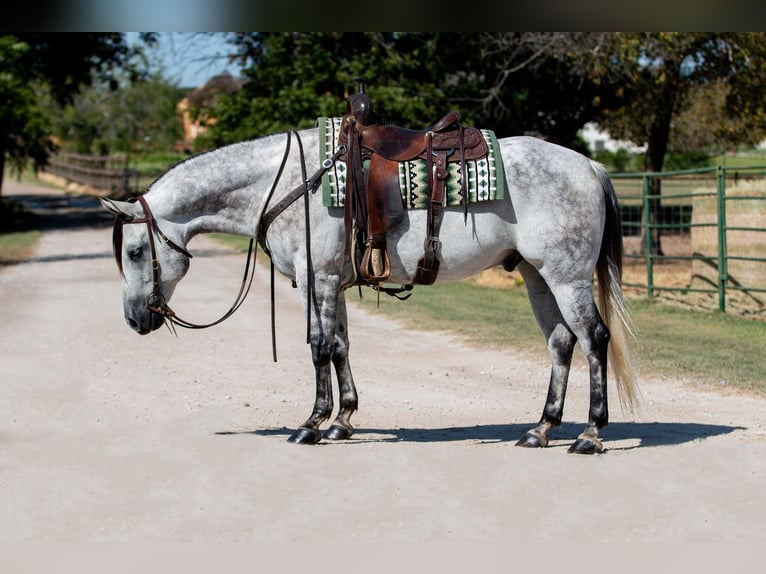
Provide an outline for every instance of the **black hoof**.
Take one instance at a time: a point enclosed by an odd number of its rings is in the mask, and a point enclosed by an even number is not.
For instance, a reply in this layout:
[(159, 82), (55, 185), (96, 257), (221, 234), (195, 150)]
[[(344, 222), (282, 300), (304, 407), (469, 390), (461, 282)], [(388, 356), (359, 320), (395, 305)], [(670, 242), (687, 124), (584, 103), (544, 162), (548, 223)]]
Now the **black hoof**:
[(599, 440), (595, 442), (591, 440), (582, 438), (578, 438), (568, 449), (568, 453), (581, 454), (598, 454), (602, 453), (606, 450)]
[(547, 441), (545, 441), (535, 434), (528, 431), (516, 444), (516, 446), (530, 448), (541, 448), (547, 446)]
[(322, 437), (318, 430), (301, 427), (294, 432), (288, 439), (290, 443), (314, 445), (320, 442)]
[(326, 439), (333, 440), (346, 440), (350, 438), (353, 434), (353, 430), (341, 425), (334, 424), (329, 427), (324, 436)]

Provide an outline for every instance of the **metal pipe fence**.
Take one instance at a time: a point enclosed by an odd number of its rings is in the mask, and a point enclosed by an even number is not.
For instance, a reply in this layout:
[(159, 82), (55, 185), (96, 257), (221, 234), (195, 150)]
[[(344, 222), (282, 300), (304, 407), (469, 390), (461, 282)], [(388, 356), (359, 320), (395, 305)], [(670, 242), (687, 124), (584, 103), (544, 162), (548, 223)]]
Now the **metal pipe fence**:
[(706, 168), (668, 172), (611, 174), (622, 208), (622, 220), (625, 248), (624, 286), (652, 297), (660, 296), (679, 299), (696, 307), (713, 308), (766, 318), (766, 166), (732, 167), (719, 166)]

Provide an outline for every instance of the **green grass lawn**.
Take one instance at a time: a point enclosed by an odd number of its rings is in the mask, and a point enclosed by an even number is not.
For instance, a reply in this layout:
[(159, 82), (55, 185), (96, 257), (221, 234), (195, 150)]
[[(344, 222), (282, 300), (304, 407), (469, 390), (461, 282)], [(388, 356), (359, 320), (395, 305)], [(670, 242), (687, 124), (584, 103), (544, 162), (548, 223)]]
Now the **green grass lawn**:
[(720, 387), (722, 384), (762, 394), (766, 393), (766, 365), (763, 360), (766, 337), (766, 321), (747, 319), (719, 312), (700, 312), (642, 298), (631, 300), (631, 307), (637, 327), (637, 335), (633, 346), (639, 368), (644, 372), (687, 377)]

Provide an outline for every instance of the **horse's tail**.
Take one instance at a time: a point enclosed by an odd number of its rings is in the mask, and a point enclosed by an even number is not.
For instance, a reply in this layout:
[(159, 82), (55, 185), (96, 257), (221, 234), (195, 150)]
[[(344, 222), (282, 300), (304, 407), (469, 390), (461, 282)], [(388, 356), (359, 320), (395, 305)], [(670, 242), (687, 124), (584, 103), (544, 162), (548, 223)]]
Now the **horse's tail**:
[(593, 162), (593, 167), (601, 182), (606, 202), (606, 212), (604, 232), (599, 256), (596, 268), (599, 297), (599, 310), (603, 319), (610, 331), (610, 340), (608, 348), (608, 357), (617, 385), (619, 398), (623, 411), (633, 412), (637, 406), (639, 391), (632, 365), (628, 346), (629, 338), (633, 335), (632, 322), (623, 296), (622, 285), (623, 243), (620, 214), (616, 195), (612, 182), (603, 166)]

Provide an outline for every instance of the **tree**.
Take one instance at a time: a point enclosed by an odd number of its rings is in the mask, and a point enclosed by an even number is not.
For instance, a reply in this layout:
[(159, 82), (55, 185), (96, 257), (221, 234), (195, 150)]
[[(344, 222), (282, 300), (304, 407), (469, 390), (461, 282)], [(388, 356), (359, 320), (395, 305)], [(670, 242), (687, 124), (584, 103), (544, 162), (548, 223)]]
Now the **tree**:
[[(117, 70), (130, 69), (135, 76), (138, 70), (130, 65), (137, 52), (129, 48), (121, 33), (79, 33), (75, 34), (39, 33), (19, 33), (0, 35), (0, 192), (6, 159), (17, 172), (24, 168), (28, 160), (32, 160), (36, 168), (43, 167), (54, 147), (49, 135), (51, 131), (50, 102), (68, 103), (81, 86), (91, 84), (95, 77), (113, 85), (117, 85)], [(143, 34), (144, 42), (154, 42), (154, 34)]]
[(239, 34), (233, 37), (233, 45), (243, 65), (243, 75), (249, 81), (235, 94), (218, 100), (211, 113), (217, 121), (207, 134), (206, 146), (215, 146), (280, 131), (314, 126), (317, 116), (337, 116), (345, 112), (345, 96), (357, 87), (353, 80), (357, 75), (365, 79), (379, 116), (390, 122), (416, 126), (435, 119), (440, 112), (444, 114), (444, 92), (434, 80), (433, 70), (439, 65), (434, 55), (433, 34), (400, 33), (335, 33), (265, 33)]
[[(483, 87), (482, 105), (488, 109), (495, 108), (517, 125), (524, 125), (525, 119), (543, 115), (538, 132), (566, 145), (574, 128), (578, 130), (587, 122), (594, 120), (614, 137), (647, 146), (643, 168), (651, 173), (662, 171), (669, 150), (689, 152), (741, 143), (758, 143), (766, 134), (766, 118), (763, 95), (766, 84), (766, 41), (763, 33), (492, 33), (485, 35), (485, 60), (497, 69), (495, 80)], [(652, 178), (651, 186), (650, 221), (657, 222), (661, 206), (659, 178)], [(654, 253), (661, 254), (659, 230), (655, 230), (653, 245)], [(508, 83), (525, 85), (505, 92)], [(531, 103), (527, 109), (523, 104), (528, 98)]]
[(11, 37), (3, 36), (0, 40), (0, 105), (0, 196), (7, 155), (13, 168), (20, 172), (24, 167), (28, 158), (33, 160), (36, 165), (43, 165), (54, 144), (47, 137), (50, 132), (46, 102), (50, 99), (47, 89), (38, 81), (30, 81), (23, 75), (13, 71), (22, 69), (28, 46)]
[(585, 124), (599, 117), (603, 110), (614, 104), (620, 78), (605, 56), (611, 49), (612, 39), (609, 33), (495, 32), (478, 34), (472, 39), (473, 51), (480, 57), (471, 63), (472, 74), (477, 80), (465, 86), (474, 93), (463, 96), (474, 105), (473, 115), (484, 125), (490, 125), (501, 136), (530, 134), (582, 151), (587, 151), (577, 135)]
[(343, 114), (348, 91), (355, 90), (354, 76), (364, 77), (376, 110), (384, 121), (412, 127), (425, 126), (453, 108), (461, 112), (465, 123), (493, 129), (499, 137), (529, 133), (572, 147), (578, 146), (578, 132), (584, 124), (596, 117), (616, 92), (607, 75), (593, 73), (588, 67), (609, 36), (602, 33), (375, 33), (271, 33), (239, 34), (232, 37), (233, 49), (242, 63), (245, 77), (249, 80), (242, 91), (230, 98), (222, 98), (210, 113), (216, 117), (216, 126), (208, 132), (208, 147), (278, 131), (312, 126), (317, 116)]
[[(621, 91), (622, 103), (604, 111), (598, 122), (614, 137), (647, 145), (644, 167), (647, 172), (662, 171), (676, 120), (683, 117), (695, 104), (702, 105), (700, 95), (714, 97), (717, 88), (719, 100), (725, 98), (725, 106), (719, 108), (719, 120), (708, 126), (712, 138), (721, 141), (757, 143), (764, 134), (764, 102), (762, 94), (766, 83), (766, 36), (762, 33), (620, 33), (614, 35), (613, 49), (609, 56), (619, 60), (624, 81)], [(659, 179), (651, 178), (650, 193), (654, 196), (650, 203), (650, 222), (657, 222), (661, 204)], [(657, 229), (652, 242), (655, 254), (663, 254)], [(720, 89), (726, 92), (721, 98)]]
[(185, 91), (166, 82), (159, 75), (148, 79), (124, 84), (117, 90), (111, 90), (101, 82), (90, 86), (74, 97), (72, 103), (63, 108), (55, 127), (55, 132), (64, 145), (71, 146), (77, 153), (89, 153), (131, 152), (141, 150), (171, 150), (183, 134), (175, 105), (182, 99)]
[[(377, 110), (390, 122), (413, 127), (427, 124), (450, 108), (460, 109), (467, 123), (493, 129), (499, 137), (529, 133), (585, 152), (576, 135), (587, 122), (595, 120), (614, 137), (647, 146), (644, 167), (647, 171), (662, 171), (670, 145), (681, 140), (679, 128), (694, 126), (690, 114), (702, 114), (702, 96), (717, 104), (715, 113), (706, 112), (710, 138), (718, 144), (759, 140), (766, 132), (763, 94), (766, 81), (766, 44), (763, 33), (593, 33), (510, 32), (504, 33), (265, 33), (236, 35), (233, 42), (249, 82), (234, 97), (221, 99), (212, 112), (218, 121), (205, 145), (212, 146), (284, 130), (311, 126), (318, 115), (341, 115), (345, 110), (345, 95), (355, 88), (352, 77), (364, 76)], [(651, 221), (657, 222), (660, 205), (659, 197), (651, 201)], [(652, 194), (659, 196), (659, 181), (653, 180)], [(691, 131), (686, 131), (687, 150), (692, 146)], [(654, 248), (660, 253), (659, 235), (655, 236)], [(701, 131), (696, 130), (697, 142), (702, 146)]]

